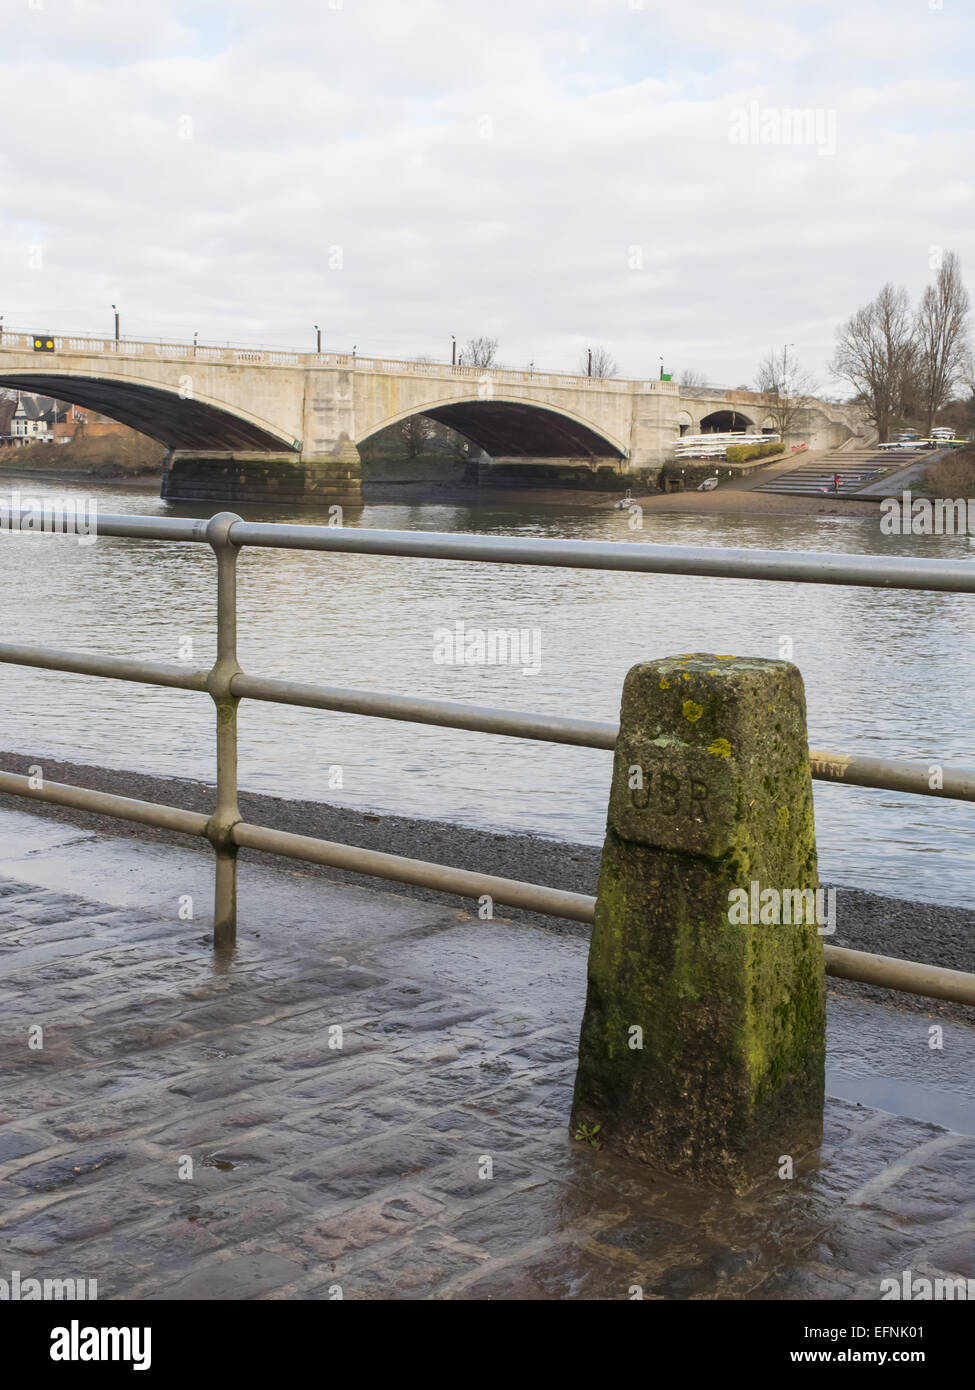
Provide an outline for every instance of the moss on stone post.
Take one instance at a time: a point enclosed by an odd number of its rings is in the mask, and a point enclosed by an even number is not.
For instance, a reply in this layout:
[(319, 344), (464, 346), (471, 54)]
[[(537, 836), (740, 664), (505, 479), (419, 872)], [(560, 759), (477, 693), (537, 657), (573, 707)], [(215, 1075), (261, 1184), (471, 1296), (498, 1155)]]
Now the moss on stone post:
[(822, 944), (812, 904), (818, 882), (803, 682), (797, 668), (788, 662), (696, 654), (639, 664), (626, 677), (589, 962), (588, 995), (581, 1036), (571, 1131), (598, 1125), (602, 1144), (668, 1172), (740, 1190), (775, 1172), (781, 1155), (796, 1157), (820, 1143), (824, 1086), (825, 982)]

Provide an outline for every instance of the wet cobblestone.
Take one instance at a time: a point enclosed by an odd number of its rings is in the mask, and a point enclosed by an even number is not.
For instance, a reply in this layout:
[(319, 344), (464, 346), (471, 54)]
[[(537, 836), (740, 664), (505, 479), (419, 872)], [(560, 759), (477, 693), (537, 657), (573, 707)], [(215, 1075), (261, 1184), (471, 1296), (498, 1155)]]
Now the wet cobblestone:
[[(585, 982), (586, 941), (504, 921), (480, 922), (451, 908), (262, 869), (249, 871), (240, 947), (231, 963), (214, 961), (199, 924), (35, 884), (0, 879), (0, 1272), (98, 1278), (100, 1297), (181, 1298), (442, 1299), (876, 1298), (881, 1280), (908, 1270), (975, 1278), (975, 1139), (847, 1101), (829, 1100), (823, 1149), (787, 1180), (774, 1176), (743, 1198), (685, 1185), (571, 1140), (568, 1119)], [(133, 846), (133, 854), (152, 855), (178, 885), (179, 851)]]

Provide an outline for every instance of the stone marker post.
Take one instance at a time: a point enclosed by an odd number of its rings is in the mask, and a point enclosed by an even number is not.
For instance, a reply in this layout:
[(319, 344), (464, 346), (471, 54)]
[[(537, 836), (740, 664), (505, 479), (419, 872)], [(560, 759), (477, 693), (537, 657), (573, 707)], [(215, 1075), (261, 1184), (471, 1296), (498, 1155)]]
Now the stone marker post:
[(571, 1131), (595, 1141), (669, 1172), (740, 1191), (821, 1142), (826, 1018), (824, 960), (816, 913), (818, 878), (803, 682), (796, 666), (782, 661), (693, 654), (640, 664), (626, 677), (589, 961), (588, 996), (581, 1034)]

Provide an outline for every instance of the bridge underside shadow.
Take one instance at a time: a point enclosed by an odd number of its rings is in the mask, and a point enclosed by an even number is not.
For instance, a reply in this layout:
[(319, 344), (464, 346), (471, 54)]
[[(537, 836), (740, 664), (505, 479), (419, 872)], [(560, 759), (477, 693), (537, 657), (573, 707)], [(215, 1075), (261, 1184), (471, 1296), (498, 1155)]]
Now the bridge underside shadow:
[(293, 443), (233, 413), (189, 397), (183, 398), (176, 392), (124, 381), (32, 372), (21, 374), (0, 374), (0, 386), (45, 395), (101, 413), (158, 441), (173, 450), (189, 449), (211, 451), (283, 451)]
[(703, 417), (700, 422), (700, 433), (733, 432), (737, 431), (744, 432), (757, 427), (751, 417), (736, 409), (722, 409), (713, 412)]
[(562, 414), (533, 405), (485, 400), (456, 403), (425, 410), (423, 414), (452, 428), (495, 458), (554, 458), (587, 461), (623, 458), (622, 452), (596, 431)]

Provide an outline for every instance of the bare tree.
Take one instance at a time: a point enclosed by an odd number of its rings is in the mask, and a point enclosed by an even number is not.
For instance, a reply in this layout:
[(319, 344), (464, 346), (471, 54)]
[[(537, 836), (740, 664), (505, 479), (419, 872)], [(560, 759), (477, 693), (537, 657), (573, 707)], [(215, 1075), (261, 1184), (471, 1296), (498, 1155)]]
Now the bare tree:
[(887, 282), (872, 302), (860, 308), (837, 332), (837, 345), (830, 366), (832, 375), (849, 383), (863, 402), (870, 420), (876, 425), (881, 443), (888, 440), (893, 420), (900, 406), (904, 382), (916, 354), (915, 325), (906, 291)]
[(449, 457), (456, 462), (470, 463), (476, 461), (483, 451), (472, 441), (455, 431), (448, 429), (445, 434), (443, 441), (443, 447)]
[(695, 369), (686, 369), (676, 373), (676, 379), (680, 385), (689, 389), (702, 388), (706, 387), (709, 383), (705, 374)]
[(401, 438), (408, 458), (415, 458), (425, 452), (425, 447), (435, 434), (435, 422), (420, 413), (406, 418), (399, 426)]
[(946, 252), (934, 285), (928, 285), (922, 297), (917, 318), (917, 363), (918, 403), (923, 413), (926, 434), (930, 434), (936, 414), (948, 401), (963, 375), (968, 356), (967, 338), (970, 300), (962, 280), (960, 261), (955, 252)]
[(789, 355), (788, 346), (781, 349), (771, 349), (759, 365), (756, 377), (756, 388), (768, 397), (767, 410), (783, 440), (798, 431), (801, 412), (810, 404), (815, 388), (814, 382), (795, 357)]
[(969, 438), (975, 437), (975, 355), (968, 353), (963, 369), (963, 382), (966, 394), (962, 397), (964, 404), (965, 414), (964, 427)]
[(469, 339), (462, 350), (461, 359), (464, 366), (490, 367), (496, 364), (496, 357), (498, 345), (498, 339), (485, 336), (480, 336)]
[(599, 345), (584, 351), (580, 360), (580, 374), (602, 379), (614, 377), (618, 371), (618, 364), (611, 351), (604, 346)]
[(968, 388), (948, 403), (937, 413), (936, 422), (939, 426), (952, 426), (958, 438), (971, 438), (975, 429), (975, 389)]
[(903, 369), (894, 384), (892, 395), (892, 426), (898, 427), (919, 421), (924, 411), (922, 402), (924, 393), (920, 370), (920, 355), (915, 351), (905, 363)]

